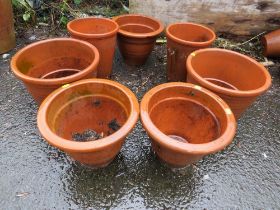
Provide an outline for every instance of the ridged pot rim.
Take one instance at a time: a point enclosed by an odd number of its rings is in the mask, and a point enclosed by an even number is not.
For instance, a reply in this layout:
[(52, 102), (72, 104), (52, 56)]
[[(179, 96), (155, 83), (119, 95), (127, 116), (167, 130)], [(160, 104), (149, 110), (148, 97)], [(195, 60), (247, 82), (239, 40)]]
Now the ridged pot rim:
[[(239, 97), (252, 97), (257, 96), (266, 91), (271, 85), (271, 77), (267, 69), (261, 64), (255, 60), (247, 56), (237, 52), (229, 50), (217, 48), (204, 48), (206, 49), (202, 49), (195, 51), (188, 56), (186, 63), (187, 73), (196, 79), (201, 85), (210, 90), (218, 93), (230, 96)], [(256, 66), (264, 73), (265, 77), (265, 83), (260, 87), (256, 89), (252, 90), (234, 90), (222, 87), (208, 81), (202, 77), (198, 74), (197, 74), (192, 65), (192, 59), (200, 54), (204, 53), (207, 52), (216, 52), (225, 53), (233, 56), (237, 56), (255, 65)]]
[(137, 33), (129, 32), (125, 30), (122, 30), (120, 25), (120, 27), (118, 33), (125, 36), (135, 38), (146, 38), (158, 36), (159, 34), (163, 32), (164, 28), (164, 26), (162, 22), (157, 19), (156, 19), (152, 17), (139, 14), (123, 14), (125, 15), (120, 15), (112, 18), (118, 25), (117, 20), (120, 18), (128, 17), (128, 18), (133, 16), (136, 17), (140, 17), (147, 18), (158, 23), (159, 24), (159, 28), (156, 30), (152, 32), (146, 33)]
[[(33, 43), (26, 46), (20, 50), (12, 57), (11, 64), (11, 69), (15, 75), (17, 77), (23, 81), (24, 82), (32, 84), (41, 85), (47, 85), (47, 86), (64, 84), (65, 83), (69, 83), (80, 79), (84, 77), (95, 70), (99, 63), (100, 56), (98, 51), (96, 47), (85, 41), (83, 41), (71, 38), (54, 38), (52, 39), (48, 39), (36, 42)], [(52, 79), (44, 79), (32, 77), (21, 73), (16, 64), (17, 61), (21, 55), (25, 53), (25, 51), (32, 49), (32, 48), (42, 44), (50, 43), (51, 42), (71, 42), (85, 46), (91, 50), (94, 56), (94, 58), (90, 65), (84, 69), (77, 73), (64, 77)]]
[[(202, 87), (190, 83), (176, 82), (172, 82), (168, 83), (162, 84), (153, 88), (145, 94), (141, 102), (140, 109), (140, 114), (142, 123), (145, 129), (152, 139), (161, 145), (173, 150), (183, 153), (191, 154), (196, 155), (204, 155), (214, 153), (219, 151), (223, 149), (231, 143), (234, 137), (236, 130), (236, 121), (234, 115), (229, 107), (220, 97), (206, 89)], [(198, 144), (186, 143), (175, 140), (170, 137), (166, 135), (158, 129), (152, 121), (149, 114), (149, 102), (156, 93), (163, 90), (176, 87), (181, 88), (186, 88), (191, 89), (202, 92), (215, 100), (216, 103), (224, 109), (224, 114), (227, 120), (227, 126), (224, 132), (216, 139), (210, 142), (206, 143)]]
[[(188, 45), (198, 47), (206, 47), (210, 45), (215, 41), (216, 37), (216, 35), (214, 31), (207, 27), (203, 25), (189, 22), (176, 22), (178, 23), (173, 23), (167, 26), (166, 29), (166, 36), (172, 40), (176, 42), (184, 45)], [(202, 28), (207, 31), (211, 34), (212, 38), (206, 41), (202, 42), (197, 42), (184, 40), (179, 38), (175, 36), (170, 32), (170, 28), (177, 25), (192, 26), (194, 26)]]
[[(39, 108), (37, 116), (37, 125), (39, 130), (41, 134), (47, 142), (56, 147), (64, 151), (71, 152), (78, 152), (82, 153), (87, 152), (99, 151), (116, 142), (121, 140), (125, 138), (134, 127), (138, 119), (139, 115), (139, 104), (137, 99), (133, 92), (129, 89), (123, 85), (119, 83), (105, 79), (97, 79), (87, 79), (78, 81), (67, 85), (67, 87), (63, 87), (59, 88), (50, 94), (42, 103)], [(124, 124), (119, 130), (112, 134), (104, 138), (97, 140), (98, 141), (80, 142), (72, 141), (61, 137), (54, 133), (50, 128), (47, 122), (47, 116), (48, 110), (52, 102), (61, 94), (70, 89), (75, 89), (76, 87), (84, 84), (88, 85), (93, 84), (100, 84), (110, 86), (116, 88), (124, 94), (128, 98), (131, 108), (128, 118)]]
[[(84, 18), (78, 18), (73, 20), (69, 22), (68, 22), (67, 26), (67, 30), (68, 30), (70, 34), (80, 37), (89, 38), (104, 38), (112, 36), (116, 34), (118, 34), (117, 33), (119, 29), (119, 25), (114, 21), (108, 18), (98, 17), (86, 17)], [(85, 21), (87, 20), (102, 20), (107, 21), (115, 25), (115, 26), (114, 30), (112, 30), (106, 33), (83, 33), (73, 29), (73, 24), (74, 24), (80, 21)]]

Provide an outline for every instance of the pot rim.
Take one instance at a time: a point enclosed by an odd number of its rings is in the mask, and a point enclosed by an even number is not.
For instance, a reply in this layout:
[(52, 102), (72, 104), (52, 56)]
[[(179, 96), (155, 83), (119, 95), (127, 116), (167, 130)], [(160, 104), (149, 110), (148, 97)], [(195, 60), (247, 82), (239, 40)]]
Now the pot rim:
[[(187, 73), (191, 75), (197, 80), (198, 80), (201, 85), (210, 90), (218, 93), (227, 95), (231, 96), (242, 97), (246, 97), (257, 96), (266, 91), (271, 85), (271, 77), (267, 69), (261, 64), (255, 60), (251, 58), (250, 57), (237, 52), (229, 50), (217, 48), (206, 48), (204, 49), (196, 50), (188, 56), (186, 63)], [(264, 73), (265, 77), (265, 83), (260, 87), (256, 89), (252, 90), (234, 90), (222, 87), (214, 84), (206, 80), (198, 74), (195, 71), (192, 65), (192, 59), (199, 54), (206, 52), (214, 52), (217, 51), (224, 53), (230, 54), (234, 56), (238, 56), (257, 66)]]
[[(52, 145), (64, 151), (71, 152), (81, 152), (79, 153), (98, 151), (112, 144), (125, 138), (128, 134), (134, 127), (138, 119), (139, 115), (139, 104), (137, 99), (133, 92), (129, 89), (123, 85), (119, 83), (105, 79), (97, 79), (87, 79), (78, 81), (67, 85), (67, 87), (63, 86), (59, 88), (50, 94), (42, 103), (39, 108), (37, 116), (37, 125), (40, 132), (44, 139)], [(124, 124), (119, 130), (112, 134), (104, 138), (100, 139), (96, 141), (83, 142), (79, 142), (73, 141), (60, 137), (56, 134), (50, 129), (46, 120), (49, 107), (52, 102), (56, 97), (69, 89), (74, 89), (78, 86), (84, 84), (103, 84), (114, 87), (124, 93), (129, 100), (131, 108), (131, 112), (130, 112), (126, 122)]]
[[(233, 113), (229, 107), (220, 97), (206, 89), (202, 87), (190, 83), (176, 82), (171, 82), (169, 83), (162, 84), (153, 88), (145, 94), (141, 102), (140, 109), (140, 114), (142, 123), (145, 129), (153, 140), (164, 146), (182, 153), (188, 153), (192, 154), (203, 155), (214, 153), (223, 149), (229, 145), (232, 141), (235, 135), (237, 126), (235, 118)], [(202, 92), (212, 98), (215, 99), (216, 103), (224, 109), (224, 113), (226, 117), (227, 121), (227, 126), (224, 132), (216, 139), (212, 141), (207, 143), (197, 144), (185, 143), (177, 141), (173, 139), (166, 135), (158, 129), (152, 121), (149, 115), (148, 108), (150, 99), (158, 92), (172, 87), (181, 87), (194, 89), (198, 91)]]
[[(71, 38), (51, 38), (53, 39), (48, 39), (36, 42), (33, 43), (26, 46), (20, 50), (12, 57), (11, 64), (11, 69), (15, 75), (17, 77), (23, 81), (28, 83), (40, 85), (47, 85), (47, 86), (64, 84), (65, 83), (69, 83), (82, 78), (91, 72), (97, 71), (97, 67), (99, 63), (100, 57), (99, 53), (96, 47), (85, 41), (80, 40)], [(91, 64), (87, 67), (79, 72), (69, 76), (53, 79), (44, 79), (32, 77), (26, 75), (20, 72), (18, 68), (17, 67), (16, 63), (18, 59), (25, 51), (30, 49), (35, 46), (42, 44), (48, 43), (51, 42), (71, 42), (86, 46), (87, 47), (91, 49), (94, 55), (94, 58)]]
[(121, 15), (113, 17), (113, 19), (118, 25), (117, 20), (120, 18), (125, 17), (129, 17), (133, 16), (138, 17), (142, 17), (147, 18), (156, 22), (159, 24), (159, 28), (156, 30), (152, 32), (146, 33), (137, 33), (129, 32), (125, 30), (119, 29), (118, 33), (125, 36), (135, 38), (147, 38), (157, 36), (164, 31), (164, 27), (163, 23), (159, 20), (152, 17), (139, 14), (123, 14), (125, 15)]
[[(172, 40), (181, 44), (185, 45), (189, 45), (197, 47), (206, 47), (210, 45), (215, 41), (216, 37), (216, 36), (215, 32), (211, 29), (203, 25), (189, 22), (176, 22), (178, 23), (173, 23), (167, 26), (166, 31), (166, 36)], [(210, 40), (202, 42), (198, 42), (188, 41), (178, 38), (171, 33), (170, 30), (171, 27), (175, 25), (184, 25), (195, 26), (200, 27), (209, 32), (212, 36), (212, 38)]]
[[(112, 36), (116, 34), (117, 34), (118, 30), (119, 30), (119, 26), (115, 21), (108, 18), (98, 17), (84, 17), (86, 18), (81, 18), (75, 19), (69, 22), (68, 22), (67, 26), (67, 30), (68, 30), (70, 34), (72, 34), (76, 36), (87, 38), (104, 38)], [(114, 24), (115, 25), (115, 29), (105, 33), (84, 33), (74, 30), (72, 27), (73, 24), (80, 21), (84, 21), (86, 20), (104, 20)]]

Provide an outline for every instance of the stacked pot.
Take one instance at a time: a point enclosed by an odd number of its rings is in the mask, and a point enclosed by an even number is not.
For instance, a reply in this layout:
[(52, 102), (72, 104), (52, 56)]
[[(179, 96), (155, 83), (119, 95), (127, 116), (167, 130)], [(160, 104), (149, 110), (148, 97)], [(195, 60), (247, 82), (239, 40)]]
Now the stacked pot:
[(215, 32), (204, 26), (192, 23), (177, 23), (169, 25), (166, 29), (167, 43), (167, 73), (169, 82), (155, 87), (145, 94), (141, 102), (140, 109), (135, 95), (126, 87), (110, 80), (116, 43), (126, 64), (136, 66), (144, 64), (152, 51), (157, 38), (164, 30), (163, 24), (156, 19), (141, 15), (131, 14), (116, 17), (112, 19), (91, 17), (74, 20), (68, 23), (67, 28), (72, 38), (61, 38), (51, 39), (34, 43), (20, 50), (13, 58), (11, 62), (11, 67), (15, 75), (22, 80), (33, 97), (40, 106), (37, 120), (39, 129), (43, 137), (52, 145), (66, 152), (76, 160), (90, 167), (103, 167), (109, 164), (119, 152), (126, 137), (136, 124), (140, 112), (142, 123), (152, 141), (152, 147), (160, 159), (172, 167), (183, 167), (199, 160), (204, 156), (222, 150), (232, 142), (236, 131), (236, 121), (244, 110), (262, 93), (268, 89), (271, 83), (271, 79), (267, 70), (253, 59), (235, 52), (219, 49), (209, 48), (216, 38)]

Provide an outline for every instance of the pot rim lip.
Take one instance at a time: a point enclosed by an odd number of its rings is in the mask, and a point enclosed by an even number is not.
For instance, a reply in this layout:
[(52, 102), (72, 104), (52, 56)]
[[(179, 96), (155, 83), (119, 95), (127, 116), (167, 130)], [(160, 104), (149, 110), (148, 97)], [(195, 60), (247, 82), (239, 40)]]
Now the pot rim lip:
[[(140, 109), (140, 113), (141, 119), (143, 126), (152, 139), (158, 143), (165, 146), (172, 150), (182, 153), (187, 153), (199, 155), (204, 155), (214, 153), (219, 151), (227, 147), (232, 141), (235, 135), (237, 127), (236, 121), (233, 113), (229, 107), (220, 97), (206, 89), (202, 87), (190, 83), (176, 82), (171, 82), (169, 83), (162, 84), (153, 88), (145, 94), (141, 102)], [(227, 126), (224, 132), (216, 139), (212, 141), (207, 143), (197, 144), (185, 143), (177, 141), (169, 137), (159, 130), (152, 121), (149, 116), (148, 109), (149, 102), (152, 97), (158, 92), (169, 88), (173, 88), (176, 87), (190, 88), (202, 92), (212, 98), (216, 101), (218, 105), (224, 108), (224, 113), (226, 117), (227, 121)]]
[[(197, 81), (198, 80), (201, 85), (210, 90), (218, 93), (227, 95), (231, 96), (242, 97), (246, 97), (257, 96), (266, 91), (271, 85), (271, 77), (267, 69), (261, 64), (252, 58), (250, 58), (250, 57), (237, 52), (225, 49), (215, 48), (206, 48), (204, 49), (196, 50), (188, 56), (186, 63), (187, 73), (194, 77)], [(195, 71), (191, 63), (192, 63), (193, 56), (194, 57), (205, 52), (220, 52), (230, 54), (234, 56), (238, 56), (242, 58), (259, 67), (259, 69), (263, 72), (265, 77), (265, 81), (263, 85), (260, 87), (256, 89), (250, 90), (234, 90), (222, 87), (214, 84), (206, 80), (198, 74)]]
[[(215, 32), (211, 29), (203, 25), (189, 22), (176, 22), (171, 24), (166, 27), (166, 34), (167, 38), (169, 38), (174, 41), (184, 45), (189, 45), (197, 47), (205, 47), (210, 45), (215, 41), (216, 37), (216, 36)], [(176, 25), (185, 25), (194, 26), (202, 28), (207, 31), (212, 35), (212, 38), (206, 41), (202, 42), (187, 41), (179, 38), (175, 36), (170, 32), (170, 28)]]
[(159, 28), (156, 30), (152, 32), (146, 33), (137, 33), (129, 32), (125, 30), (122, 30), (120, 26), (118, 33), (125, 36), (135, 38), (147, 38), (157, 36), (164, 31), (164, 27), (163, 23), (159, 20), (155, 18), (148, 16), (140, 14), (123, 14), (125, 15), (121, 15), (113, 17), (113, 19), (118, 25), (117, 21), (119, 18), (126, 17), (136, 16), (137, 17), (142, 17), (147, 18), (156, 22), (159, 24)]
[[(48, 39), (40, 41), (35, 42), (28, 45), (19, 50), (12, 58), (11, 61), (11, 69), (15, 75), (17, 77), (23, 81), (31, 84), (44, 85), (50, 86), (53, 85), (58, 85), (72, 82), (76, 80), (78, 80), (82, 78), (91, 72), (97, 72), (97, 67), (99, 63), (100, 57), (100, 55), (96, 47), (85, 41), (80, 40), (71, 38), (51, 38), (53, 39)], [(18, 59), (25, 51), (42, 44), (48, 43), (50, 42), (71, 42), (82, 45), (87, 47), (93, 52), (94, 56), (94, 58), (90, 65), (85, 68), (79, 72), (69, 76), (53, 79), (44, 79), (32, 77), (26, 75), (20, 72), (18, 68), (16, 63)]]
[[(67, 28), (68, 32), (72, 35), (73, 35), (85, 38), (104, 38), (112, 36), (116, 34), (117, 34), (118, 30), (119, 30), (119, 26), (115, 21), (108, 18), (100, 17), (87, 17), (83, 18), (78, 18), (73, 20), (69, 22), (68, 21)], [(110, 32), (102, 33), (95, 33), (97, 34), (91, 33), (83, 33), (73, 29), (72, 25), (77, 22), (81, 21), (85, 21), (86, 20), (104, 20), (114, 24), (115, 26), (114, 30), (108, 31)]]
[[(47, 142), (56, 147), (64, 151), (69, 152), (81, 153), (99, 151), (106, 148), (108, 146), (125, 138), (134, 127), (138, 119), (139, 115), (139, 104), (137, 99), (133, 92), (129, 89), (123, 85), (119, 83), (105, 79), (94, 79), (87, 79), (78, 81), (67, 85), (67, 87), (63, 87), (59, 88), (50, 94), (42, 103), (39, 108), (37, 116), (37, 126), (41, 134)], [(104, 138), (100, 139), (96, 141), (83, 142), (79, 142), (73, 141), (60, 137), (56, 134), (50, 129), (46, 120), (48, 110), (53, 100), (55, 100), (57, 96), (70, 89), (75, 89), (73, 88), (85, 84), (104, 84), (116, 88), (126, 95), (130, 103), (131, 111), (127, 119), (123, 126), (116, 132)]]

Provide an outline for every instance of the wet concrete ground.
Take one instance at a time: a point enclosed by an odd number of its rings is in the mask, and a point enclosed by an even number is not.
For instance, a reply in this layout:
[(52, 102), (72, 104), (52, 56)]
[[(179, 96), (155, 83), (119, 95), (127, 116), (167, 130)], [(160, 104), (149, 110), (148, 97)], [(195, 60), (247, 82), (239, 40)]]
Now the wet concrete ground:
[[(92, 170), (84, 167), (73, 161), (62, 152), (48, 145), (40, 136), (36, 126), (36, 114), (38, 107), (24, 88), (23, 84), (16, 79), (9, 69), (9, 57), (6, 61), (0, 58), (0, 170), (0, 209), (122, 209), (126, 208), (135, 209), (175, 209), (179, 208), (198, 209), (280, 209), (280, 203), (280, 105), (280, 67), (279, 62), (269, 69), (273, 79), (273, 87), (249, 109), (238, 122), (238, 132), (232, 144), (225, 151), (206, 157), (197, 164), (181, 170), (172, 170), (161, 164), (152, 151), (148, 137), (139, 122), (127, 139), (120, 153), (112, 164), (101, 170)], [(134, 68), (126, 66), (117, 51), (114, 67), (113, 79), (129, 87), (137, 96), (140, 101), (145, 92), (153, 87), (166, 81), (165, 70), (165, 45), (157, 46), (145, 66)], [(18, 47), (26, 43), (26, 39), (20, 39)]]

